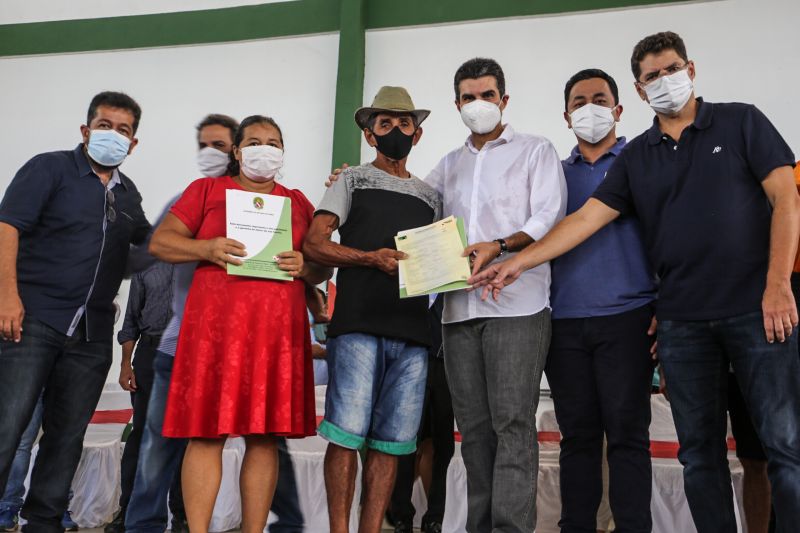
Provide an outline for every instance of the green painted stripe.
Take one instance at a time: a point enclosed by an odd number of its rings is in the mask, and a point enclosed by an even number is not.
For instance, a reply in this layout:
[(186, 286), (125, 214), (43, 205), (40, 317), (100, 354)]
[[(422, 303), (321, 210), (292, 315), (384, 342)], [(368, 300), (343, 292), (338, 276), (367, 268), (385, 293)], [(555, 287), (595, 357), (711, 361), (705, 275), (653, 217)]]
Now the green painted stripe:
[(499, 2), (480, 0), (371, 0), (368, 9), (367, 29), (377, 29), (471, 21), (564, 13), (605, 9), (644, 6), (671, 3), (687, 3), (687, 0), (506, 0)]
[[(90, 19), (0, 25), (0, 56), (28, 55), (200, 44), (313, 34), (337, 31), (340, 26), (340, 17), (349, 4), (347, 0), (296, 0), (284, 2), (208, 10)], [(362, 22), (365, 29), (375, 29), (549, 14), (672, 3), (684, 3), (688, 0), (505, 0), (501, 2), (487, 2), (483, 0), (363, 0), (365, 18)], [(352, 21), (348, 18), (345, 29)]]
[(104, 18), (0, 25), (0, 56), (58, 53), (184, 45), (248, 40), (331, 32), (337, 31), (339, 26), (339, 2), (335, 0), (297, 0), (295, 1), (209, 10)]
[(351, 165), (359, 165), (360, 159), (361, 133), (354, 121), (354, 111), (363, 104), (364, 71), (365, 61), (365, 36), (366, 0), (341, 0), (341, 27), (340, 31), (333, 142), (332, 163), (334, 168), (346, 162)]
[(285, 2), (209, 10), (91, 19), (0, 25), (0, 57), (217, 43), (313, 34), (340, 31), (332, 165), (338, 166), (345, 162), (357, 165), (360, 161), (361, 133), (353, 123), (353, 113), (363, 102), (365, 51), (365, 30), (470, 21), (682, 2), (687, 0), (506, 0), (500, 3), (476, 0), (295, 0)]

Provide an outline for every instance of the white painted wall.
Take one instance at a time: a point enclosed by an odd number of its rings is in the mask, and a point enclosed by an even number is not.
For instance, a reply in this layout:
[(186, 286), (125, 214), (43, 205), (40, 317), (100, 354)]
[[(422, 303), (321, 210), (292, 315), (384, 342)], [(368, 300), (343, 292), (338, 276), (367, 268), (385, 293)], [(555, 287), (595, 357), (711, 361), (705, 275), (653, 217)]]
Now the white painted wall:
[(208, 112), (226, 113), (240, 119), (252, 114), (272, 115), (282, 128), (286, 145), (285, 184), (308, 191), (309, 197), (314, 203), (321, 198), (320, 179), (328, 173), (332, 141), (338, 45), (338, 34), (308, 37), (201, 46), (11, 58), (0, 58), (0, 77), (3, 81), (0, 111), (5, 127), (0, 129), (0, 191), (4, 191), (17, 169), (32, 156), (40, 152), (74, 148), (80, 141), (79, 125), (85, 123), (88, 104), (94, 94), (103, 90), (123, 90), (136, 99), (144, 111), (138, 133), (139, 144), (120, 168), (136, 182), (144, 198), (144, 208), (149, 217), (155, 217), (167, 200), (198, 176), (195, 164), (196, 142), (195, 126)]
[[(571, 75), (584, 68), (599, 67), (612, 75), (620, 86), (620, 96), (624, 111), (617, 132), (631, 138), (650, 126), (653, 114), (648, 105), (640, 100), (634, 89), (629, 63), (633, 47), (643, 36), (670, 29), (684, 37), (690, 57), (697, 65), (696, 91), (711, 102), (738, 101), (756, 104), (772, 120), (800, 158), (800, 111), (795, 102), (800, 79), (798, 56), (800, 37), (795, 21), (800, 20), (800, 3), (796, 0), (721, 0), (678, 5), (432, 27), (367, 32), (365, 101), (369, 103), (381, 85), (403, 85), (408, 88), (417, 106), (433, 110), (423, 127), (425, 132), (411, 156), (409, 168), (423, 177), (446, 152), (464, 142), (468, 133), (454, 106), (453, 76), (460, 63), (475, 56), (494, 57), (504, 69), (510, 102), (504, 119), (517, 130), (541, 134), (551, 139), (562, 157), (567, 155), (576, 141), (563, 119), (563, 87)], [(363, 145), (362, 160), (372, 160), (375, 151)]]
[(247, 5), (263, 4), (297, 0), (190, 0), (161, 0), (157, 2), (150, 0), (76, 0), (64, 1), (42, 0), (2, 0), (2, 10), (0, 10), (0, 24), (7, 24), (123, 16), (223, 8)]
[[(602, 67), (619, 81), (624, 114), (618, 133), (632, 137), (648, 127), (653, 113), (634, 93), (628, 60), (633, 46), (644, 35), (670, 28), (685, 37), (691, 58), (697, 62), (697, 92), (711, 101), (742, 101), (755, 103), (771, 118), (800, 158), (800, 110), (793, 104), (800, 78), (797, 63), (800, 34), (793, 25), (800, 17), (800, 3), (793, 0), (721, 0), (670, 6), (442, 26), (368, 32), (364, 102), (370, 102), (377, 89), (384, 84), (406, 85), (418, 106), (432, 109), (421, 144), (412, 151), (410, 169), (423, 177), (446, 152), (463, 142), (467, 133), (453, 105), (452, 76), (463, 60), (479, 55), (496, 58), (505, 69), (510, 102), (505, 119), (518, 130), (540, 133), (550, 138), (563, 156), (574, 145), (574, 138), (563, 122), (563, 86), (570, 75), (582, 68)], [(142, 190), (146, 213), (154, 218), (166, 201), (195, 177), (195, 124), (208, 112), (223, 112), (239, 118), (255, 113), (272, 114), (283, 128), (286, 142), (286, 185), (302, 188), (312, 202), (319, 202), (330, 159), (338, 43), (336, 34), (217, 45), (0, 59), (0, 118), (0, 196), (19, 167), (32, 156), (43, 151), (72, 148), (79, 142), (79, 131), (91, 96), (104, 89), (123, 89), (137, 99), (144, 109), (137, 150), (122, 166)], [(365, 148), (362, 160), (370, 160), (373, 153)], [(38, 0), (39, 5), (55, 6), (61, 3)], [(171, 0), (164, 9), (174, 8), (178, 0)], [(123, 287), (121, 302), (124, 306), (127, 289)], [(117, 380), (114, 368), (109, 380)]]
[[(4, 127), (0, 128), (0, 197), (18, 168), (36, 153), (74, 148), (80, 141), (79, 126), (85, 122), (88, 104), (94, 94), (106, 89), (123, 90), (135, 98), (143, 109), (138, 146), (120, 168), (138, 184), (146, 213), (152, 221), (170, 198), (185, 188), (198, 174), (195, 163), (196, 143), (195, 125), (209, 112), (225, 113), (240, 119), (252, 114), (272, 115), (283, 129), (286, 151), (283, 185), (303, 189), (315, 204), (324, 192), (321, 183), (330, 170), (338, 46), (338, 34), (288, 39), (279, 39), (218, 45), (13, 58), (0, 58), (0, 114)], [(119, 301), (124, 313), (128, 290), (126, 281), (121, 288)], [(108, 381), (116, 382), (119, 350)]]

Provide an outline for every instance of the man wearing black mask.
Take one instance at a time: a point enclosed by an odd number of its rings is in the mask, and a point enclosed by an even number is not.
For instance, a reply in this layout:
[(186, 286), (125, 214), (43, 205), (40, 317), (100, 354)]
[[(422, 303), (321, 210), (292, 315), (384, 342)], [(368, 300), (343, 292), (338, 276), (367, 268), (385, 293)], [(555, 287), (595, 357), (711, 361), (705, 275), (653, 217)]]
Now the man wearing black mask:
[[(368, 143), (378, 149), (374, 162), (344, 170), (339, 180), (327, 190), (306, 237), (303, 252), (308, 261), (339, 268), (336, 306), (328, 332), (328, 355), (329, 377), (325, 416), (318, 433), (330, 442), (324, 463), (331, 533), (347, 533), (357, 470), (357, 450), (366, 446), (365, 485), (359, 530), (379, 532), (395, 477), (398, 456), (414, 452), (424, 399), (430, 330), (427, 319), (428, 296), (400, 299), (397, 276), (398, 260), (405, 256), (394, 248), (394, 236), (400, 231), (427, 225), (441, 218), (441, 199), (436, 191), (406, 170), (407, 155), (422, 135), (421, 123), (430, 111), (416, 109), (406, 90), (399, 87), (382, 87), (370, 107), (360, 108), (354, 116)], [(335, 230), (339, 229), (340, 245), (330, 240)]]

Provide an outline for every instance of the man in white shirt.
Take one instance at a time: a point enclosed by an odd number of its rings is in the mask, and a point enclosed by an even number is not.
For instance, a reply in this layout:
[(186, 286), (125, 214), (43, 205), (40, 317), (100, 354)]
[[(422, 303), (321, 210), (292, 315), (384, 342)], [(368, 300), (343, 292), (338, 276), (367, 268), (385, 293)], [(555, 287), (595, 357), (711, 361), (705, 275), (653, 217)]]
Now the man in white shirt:
[[(457, 423), (462, 436), (462, 454), (467, 472), (468, 490), (467, 532), (480, 533), (493, 531), (530, 532), (535, 529), (538, 450), (535, 416), (539, 398), (539, 387), (550, 339), (549, 263), (525, 273), (504, 299), (481, 301), (479, 292), (462, 291), (446, 293), (443, 326), (445, 364)], [(474, 272), (495, 261), (503, 261), (544, 235), (565, 215), (566, 185), (559, 157), (551, 143), (543, 137), (515, 132), (510, 125), (500, 122), (508, 102), (503, 71), (493, 59), (475, 58), (464, 63), (455, 74), (456, 105), (471, 134), (464, 144), (446, 155), (425, 180), (442, 195), (444, 215), (462, 216), (470, 245), (464, 252), (470, 255)]]
[[(535, 421), (541, 379), (550, 340), (550, 311), (549, 306), (550, 266), (546, 263), (523, 274), (518, 283), (505, 289), (501, 301), (481, 301), (480, 292), (447, 292), (443, 317), (443, 336), (445, 365), (457, 424), (462, 436), (462, 452), (468, 480), (468, 513), (466, 529), (469, 533), (534, 531), (536, 519), (536, 484), (538, 472), (538, 444)], [(463, 145), (447, 154), (424, 180), (442, 196), (444, 216), (463, 217), (469, 243), (464, 254), (470, 256), (474, 274), (487, 265), (515, 256), (517, 251), (545, 235), (566, 212), (566, 184), (559, 156), (550, 142), (543, 137), (515, 132), (510, 125), (500, 122), (508, 100), (502, 68), (493, 59), (475, 58), (464, 63), (456, 72), (454, 82), (457, 109), (471, 133)], [(329, 178), (329, 183), (338, 179), (339, 168)]]

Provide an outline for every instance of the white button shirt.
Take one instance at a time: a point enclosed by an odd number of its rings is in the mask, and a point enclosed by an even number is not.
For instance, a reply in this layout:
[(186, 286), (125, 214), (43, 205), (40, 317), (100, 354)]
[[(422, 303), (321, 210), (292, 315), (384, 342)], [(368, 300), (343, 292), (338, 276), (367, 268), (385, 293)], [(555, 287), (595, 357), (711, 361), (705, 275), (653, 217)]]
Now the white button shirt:
[[(465, 145), (447, 154), (424, 180), (439, 192), (443, 199), (443, 215), (463, 218), (469, 244), (492, 241), (521, 231), (538, 241), (564, 216), (567, 196), (566, 185), (561, 162), (555, 149), (546, 137), (517, 133), (507, 124), (500, 137), (477, 150), (468, 138)], [(481, 291), (458, 291), (446, 293), (443, 323), (455, 323), (477, 318), (508, 317), (532, 315), (549, 306), (550, 264), (546, 263), (523, 273), (517, 281), (503, 290), (497, 303), (491, 297), (484, 302), (480, 300)], [(502, 256), (494, 261), (507, 260), (513, 253)]]

